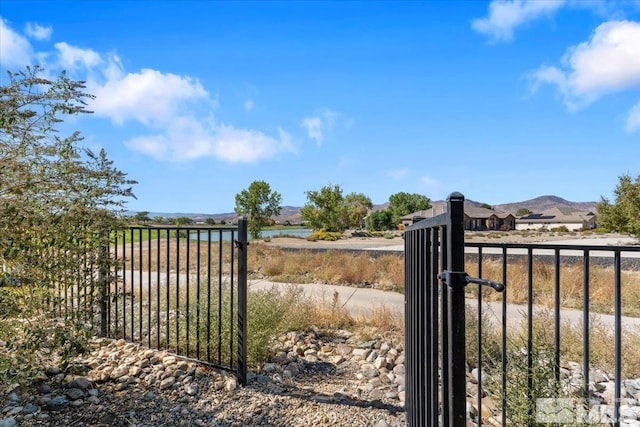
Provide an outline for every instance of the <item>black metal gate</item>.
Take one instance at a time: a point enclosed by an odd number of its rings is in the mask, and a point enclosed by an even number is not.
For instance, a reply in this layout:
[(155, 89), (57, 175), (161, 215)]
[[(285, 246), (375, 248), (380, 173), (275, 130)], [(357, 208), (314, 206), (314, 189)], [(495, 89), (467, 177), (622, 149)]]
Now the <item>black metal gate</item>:
[(237, 227), (132, 227), (125, 231), (114, 233), (113, 242), (108, 252), (112, 267), (100, 274), (102, 285), (101, 329), (103, 335), (138, 343), (153, 348), (169, 350), (181, 356), (236, 373), (241, 384), (246, 384), (247, 322), (247, 220), (241, 216)]
[(412, 426), (431, 426), (466, 427), (465, 310), (465, 285), (471, 282), (491, 286), (500, 292), (505, 288), (501, 285), (490, 281), (470, 278), (464, 271), (464, 196), (459, 193), (452, 193), (447, 200), (448, 208), (446, 212), (408, 227), (405, 232), (405, 329), (406, 403), (407, 423)]

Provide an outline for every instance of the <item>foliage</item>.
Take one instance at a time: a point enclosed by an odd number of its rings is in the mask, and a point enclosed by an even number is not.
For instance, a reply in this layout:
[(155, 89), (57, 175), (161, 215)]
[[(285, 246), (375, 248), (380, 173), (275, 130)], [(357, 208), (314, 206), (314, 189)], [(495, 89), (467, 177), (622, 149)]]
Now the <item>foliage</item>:
[(482, 208), (493, 210), (492, 206), (491, 205), (486, 203), (483, 203), (479, 206)]
[(384, 210), (374, 211), (369, 214), (366, 219), (366, 229), (369, 231), (384, 231), (389, 230), (395, 228), (393, 223), (391, 211), (387, 209)]
[(174, 219), (173, 222), (175, 225), (179, 227), (185, 225), (189, 225), (193, 223), (193, 219), (189, 217), (185, 216), (181, 216)]
[(390, 210), (392, 218), (392, 223), (395, 225), (399, 224), (401, 217), (415, 212), (421, 210), (426, 210), (431, 207), (429, 198), (423, 195), (414, 193), (413, 195), (405, 192), (400, 192), (394, 194), (389, 197), (389, 205), (388, 209)]
[(615, 199), (613, 203), (603, 197), (597, 205), (599, 227), (601, 227), (609, 231), (625, 233), (640, 237), (640, 175), (633, 180), (630, 175), (625, 174), (619, 177), (619, 182), (614, 191)]
[(324, 241), (334, 241), (338, 240), (342, 237), (342, 233), (338, 232), (329, 232), (323, 228), (312, 233), (306, 237), (306, 240), (311, 241), (323, 240)]
[(205, 221), (206, 224), (209, 225), (215, 225), (215, 219), (213, 218), (206, 218)]
[(302, 217), (308, 224), (312, 228), (316, 230), (325, 229), (326, 231), (335, 232), (343, 231), (348, 227), (348, 223), (346, 219), (344, 199), (340, 185), (332, 185), (330, 184), (323, 187), (318, 191), (306, 191), (308, 202), (302, 207), (300, 212)]
[[(60, 123), (67, 117), (88, 113), (85, 100), (93, 98), (84, 91), (84, 84), (68, 78), (64, 72), (54, 80), (44, 78), (42, 68), (36, 66), (14, 73), (8, 71), (8, 83), (0, 88), (0, 271), (11, 286), (1, 288), (3, 300), (11, 301), (10, 312), (1, 315), (19, 319), (18, 326), (38, 317), (29, 329), (2, 328), (0, 340), (12, 339), (12, 346), (23, 348), (25, 359), (20, 362), (27, 370), (29, 362), (36, 359), (37, 349), (44, 341), (30, 338), (41, 336), (56, 337), (61, 336), (47, 319), (55, 291), (72, 286), (86, 290), (94, 280), (87, 267), (106, 267), (107, 260), (100, 251), (109, 245), (110, 231), (123, 226), (121, 217), (126, 199), (133, 196), (130, 185), (135, 183), (114, 167), (103, 149), (97, 154), (81, 146), (82, 138), (77, 130), (68, 136), (60, 136)], [(69, 314), (67, 325), (70, 335), (76, 330), (77, 322), (90, 315), (94, 296), (87, 291), (85, 303)], [(53, 351), (61, 345), (72, 347), (62, 350), (67, 353), (83, 347), (72, 339), (65, 343), (61, 340), (51, 342)]]
[(244, 215), (248, 216), (248, 230), (252, 238), (256, 239), (260, 237), (262, 228), (267, 223), (270, 217), (278, 215), (281, 210), (281, 195), (277, 192), (272, 190), (269, 184), (264, 181), (253, 181), (246, 190), (243, 190), (235, 196), (235, 212), (239, 215)]
[(516, 212), (516, 216), (519, 217), (527, 215), (529, 215), (533, 212), (532, 211), (526, 208), (521, 208)]
[(344, 201), (348, 222), (348, 226), (353, 229), (358, 229), (362, 228), (362, 221), (373, 206), (371, 199), (363, 193), (351, 193), (345, 196)]
[(140, 211), (136, 213), (134, 217), (135, 221), (139, 222), (144, 224), (150, 221), (149, 212), (147, 211)]

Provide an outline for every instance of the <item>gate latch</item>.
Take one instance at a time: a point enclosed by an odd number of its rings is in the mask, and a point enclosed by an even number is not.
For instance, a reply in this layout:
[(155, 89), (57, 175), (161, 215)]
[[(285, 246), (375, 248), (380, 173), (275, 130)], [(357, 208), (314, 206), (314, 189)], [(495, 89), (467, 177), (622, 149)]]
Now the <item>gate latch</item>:
[(470, 283), (473, 283), (481, 285), (488, 286), (492, 287), (495, 291), (499, 292), (503, 292), (505, 288), (504, 284), (489, 280), (485, 279), (475, 278), (470, 277), (466, 272), (454, 272), (446, 270), (438, 275), (438, 279), (442, 280), (444, 284), (448, 285), (450, 287), (465, 286)]

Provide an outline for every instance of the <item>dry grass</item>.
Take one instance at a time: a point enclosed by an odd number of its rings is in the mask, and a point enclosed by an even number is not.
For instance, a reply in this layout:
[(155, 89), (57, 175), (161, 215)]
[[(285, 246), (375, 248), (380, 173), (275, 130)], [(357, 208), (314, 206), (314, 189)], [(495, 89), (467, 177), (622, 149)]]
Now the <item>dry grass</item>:
[[(591, 265), (588, 272), (589, 297), (590, 311), (598, 313), (612, 314), (614, 306), (614, 269), (610, 266)], [(583, 263), (565, 264), (560, 265), (560, 305), (564, 308), (583, 309), (584, 281)], [(555, 270), (552, 264), (534, 258), (533, 269), (533, 303), (551, 308), (554, 304)], [(517, 304), (525, 304), (528, 300), (528, 288), (529, 276), (526, 261), (520, 258), (514, 258), (510, 257), (507, 268), (507, 302)], [(621, 271), (621, 294), (623, 315), (640, 317), (640, 271)], [(494, 260), (484, 260), (482, 266), (482, 274), (483, 278), (501, 282), (503, 277), (502, 263)], [(482, 297), (491, 300), (500, 300), (502, 296), (485, 287)], [(477, 263), (467, 263), (467, 272), (473, 276), (477, 276), (478, 272)], [(476, 286), (467, 288), (471, 295), (477, 294)]]
[[(333, 250), (319, 252), (304, 250), (289, 251), (256, 243), (251, 244), (248, 254), (249, 276), (264, 278), (283, 283), (310, 283), (314, 282), (358, 286), (369, 286), (380, 289), (403, 292), (404, 284), (404, 258), (400, 256), (386, 254), (373, 257), (366, 253)], [(198, 256), (198, 243), (182, 238), (179, 249), (174, 238), (170, 243), (163, 239), (156, 241), (129, 244), (118, 249), (118, 256), (125, 254), (128, 260), (126, 268), (166, 272), (166, 271), (196, 274), (199, 266), (201, 275), (209, 271), (214, 275), (229, 275), (233, 248), (229, 242), (201, 242)], [(592, 264), (588, 271), (590, 311), (612, 314), (614, 298), (614, 274), (612, 266)], [(582, 308), (584, 275), (582, 262), (560, 264), (560, 301), (563, 308)], [(526, 303), (528, 298), (528, 268), (523, 257), (509, 256), (507, 270), (507, 298), (509, 303), (520, 304)], [(555, 271), (552, 264), (534, 257), (533, 270), (534, 303), (552, 308), (554, 302)], [(640, 271), (622, 271), (622, 298), (624, 315), (640, 316)], [(502, 262), (485, 258), (482, 265), (482, 277), (502, 282)], [(467, 272), (474, 277), (478, 275), (477, 261), (467, 261)], [(488, 289), (483, 289), (483, 296), (489, 299), (500, 299), (500, 295)], [(473, 298), (477, 291), (474, 286), (468, 286), (468, 295)], [(218, 256), (222, 252), (223, 264), (218, 263)]]

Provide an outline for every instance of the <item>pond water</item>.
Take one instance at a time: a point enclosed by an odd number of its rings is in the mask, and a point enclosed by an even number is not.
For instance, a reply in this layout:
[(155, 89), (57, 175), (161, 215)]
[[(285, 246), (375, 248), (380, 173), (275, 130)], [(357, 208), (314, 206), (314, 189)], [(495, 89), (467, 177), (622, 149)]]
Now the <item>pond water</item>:
[[(271, 230), (262, 230), (262, 238), (269, 238), (284, 235), (305, 238), (313, 232), (311, 229), (305, 228), (290, 228)], [(222, 241), (229, 241), (231, 238), (231, 233), (227, 231), (222, 231)], [(212, 231), (211, 236), (211, 241), (219, 241), (220, 237), (220, 233), (217, 231)], [(204, 231), (200, 233), (200, 241), (208, 241), (208, 233)], [(197, 240), (198, 234), (196, 233), (190, 233), (190, 240)]]

